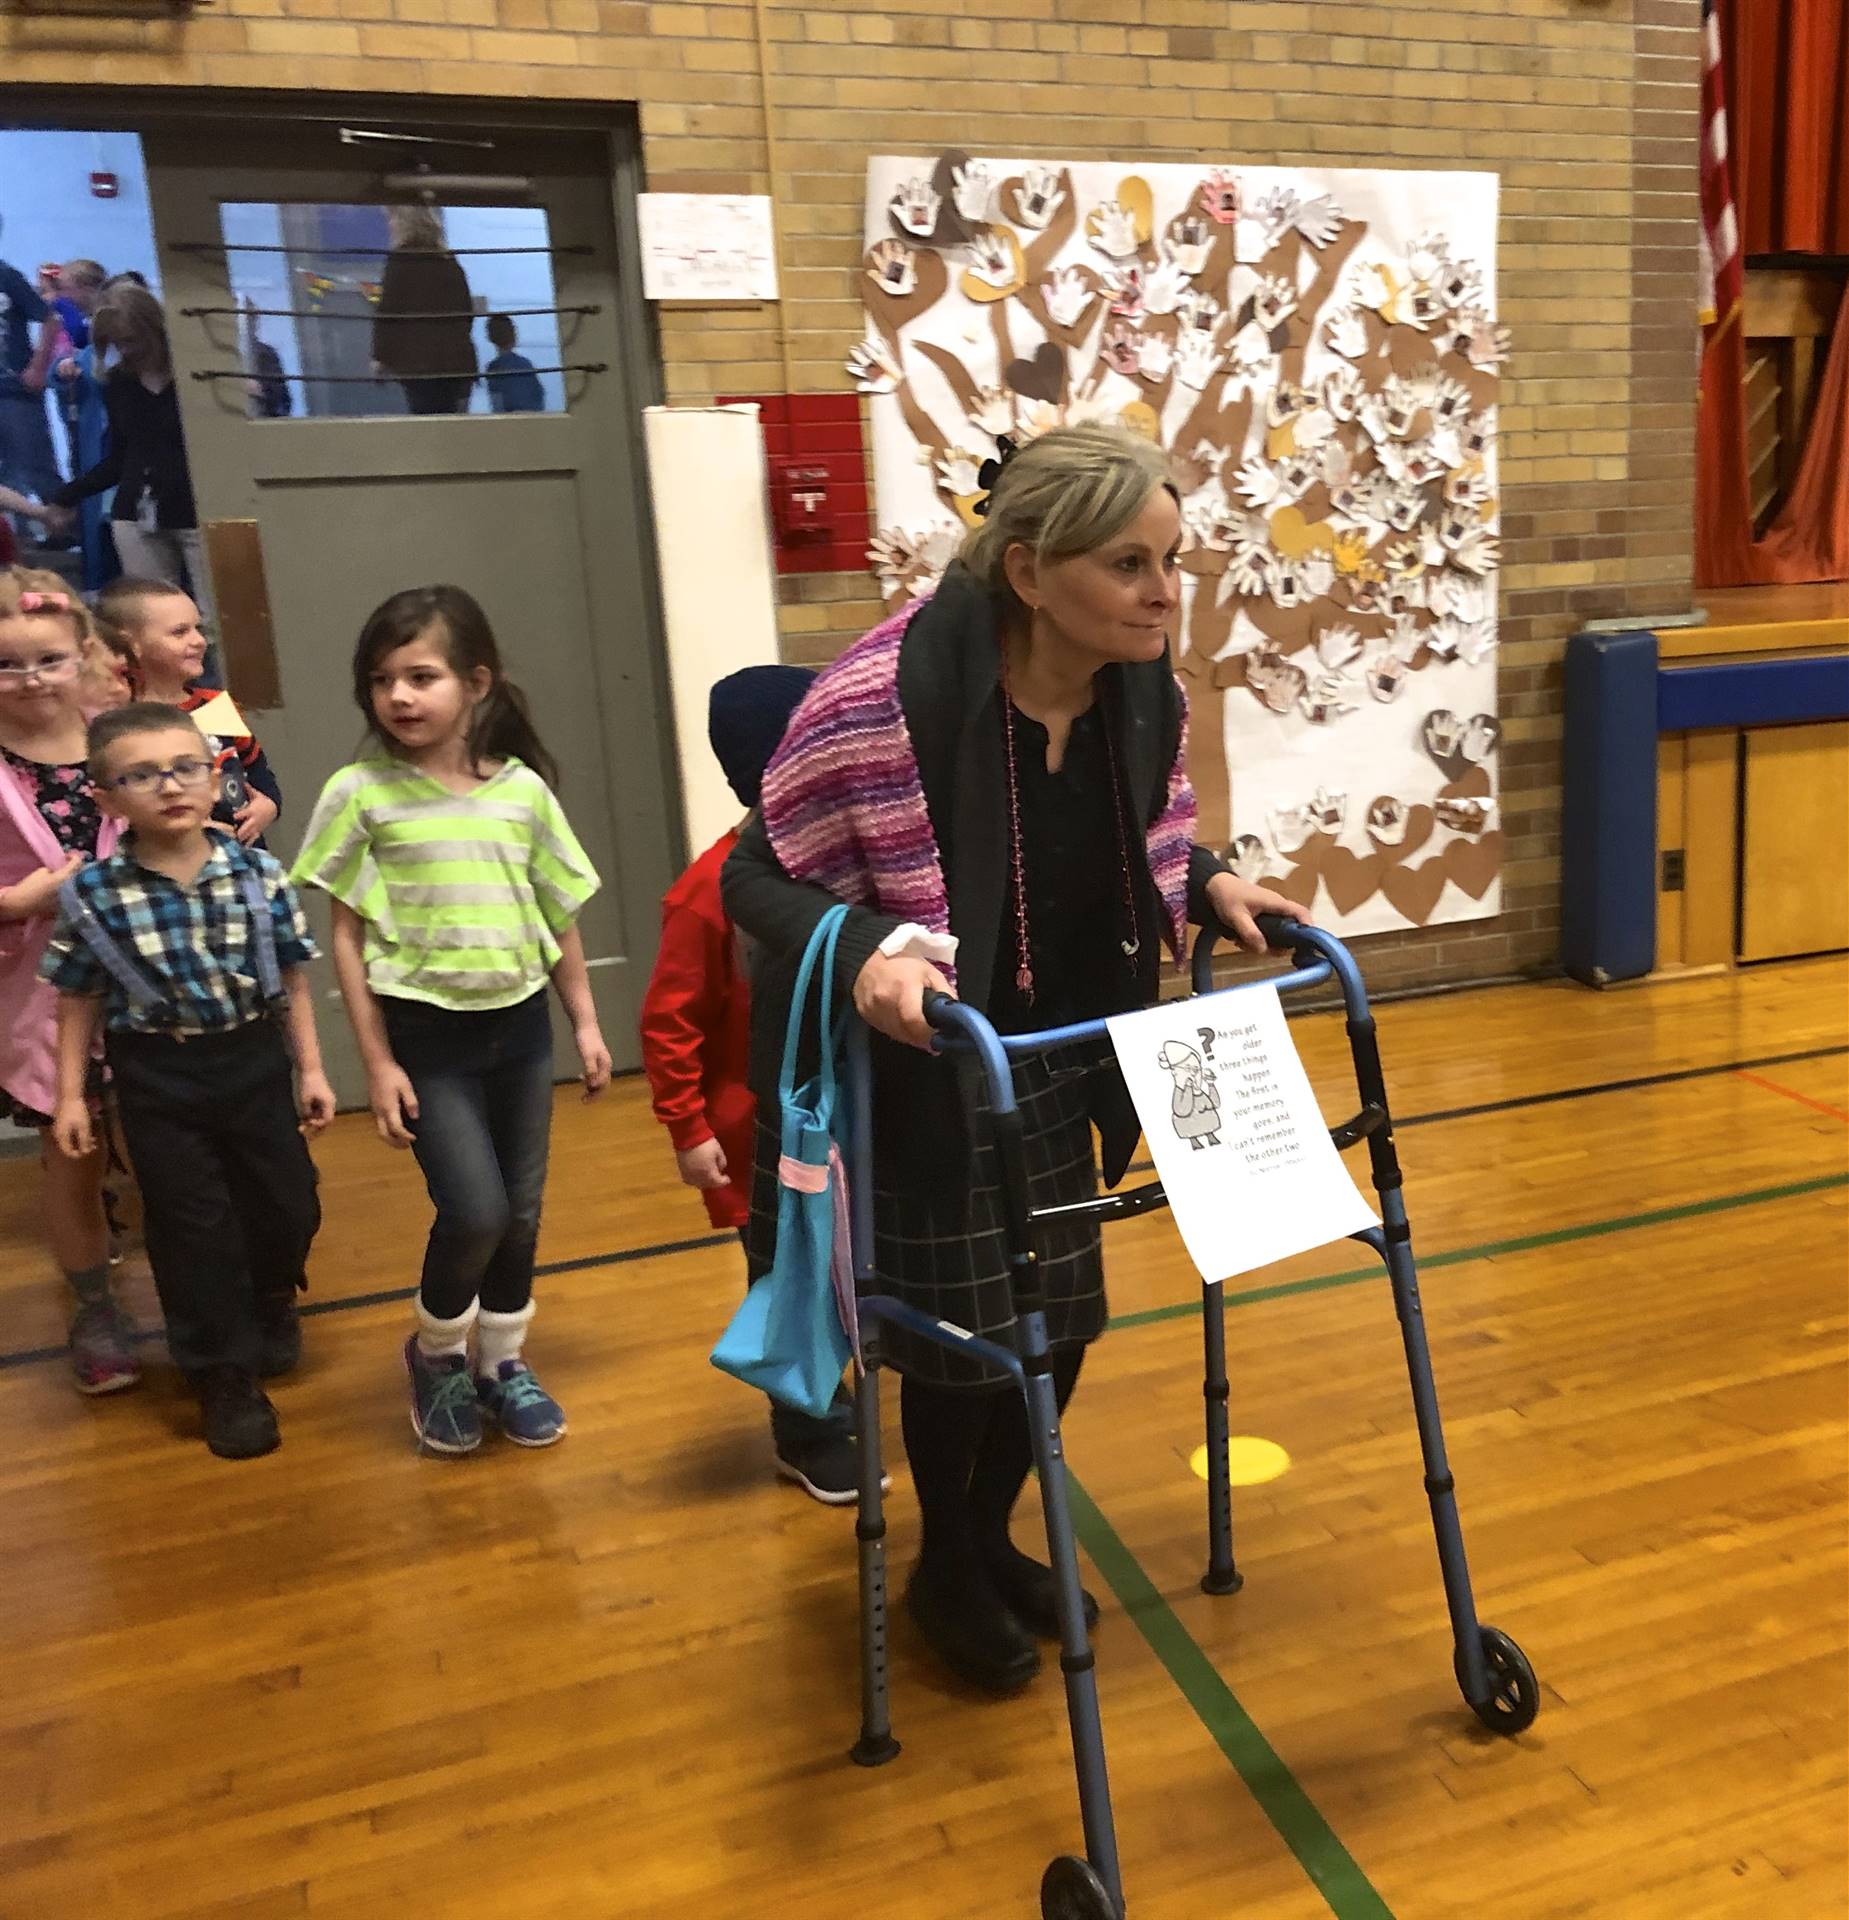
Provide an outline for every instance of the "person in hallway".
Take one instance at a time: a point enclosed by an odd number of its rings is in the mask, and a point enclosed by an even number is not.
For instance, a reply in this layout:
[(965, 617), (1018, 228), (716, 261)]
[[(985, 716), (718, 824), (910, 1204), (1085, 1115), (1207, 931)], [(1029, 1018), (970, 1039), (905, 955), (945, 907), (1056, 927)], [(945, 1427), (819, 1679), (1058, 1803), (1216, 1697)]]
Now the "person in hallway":
[[(71, 426), (74, 473), (83, 473), (104, 459), (107, 448), (108, 418), (91, 324), (110, 278), (95, 260), (79, 258), (64, 263), (60, 273), (61, 299), (70, 310), (65, 323), (77, 351), (54, 367), (54, 378)], [(120, 570), (110, 526), (111, 498), (107, 490), (83, 499), (78, 508), (79, 542), (83, 560), (83, 582), (86, 592), (95, 593)]]
[[(137, 698), (169, 704), (201, 721), (204, 710), (224, 698), (221, 688), (201, 682), (210, 648), (192, 598), (164, 582), (123, 577), (111, 583), (98, 597), (94, 612), (100, 638), (111, 653), (126, 663)], [(264, 846), (263, 834), (281, 813), (281, 790), (258, 740), (247, 731), (206, 731), (218, 781), (211, 818), (247, 845)]]
[[(720, 873), (740, 834), (736, 828), (725, 833), (684, 872), (664, 898), (658, 954), (640, 1010), (641, 1061), (650, 1084), (655, 1116), (669, 1133), (682, 1183), (699, 1191), (713, 1226), (740, 1231), (747, 1225), (756, 1106), (748, 1081), (749, 995), (737, 937), (720, 896)], [(716, 682), (709, 697), (709, 740), (734, 794), (747, 814), (757, 804), (764, 769), (815, 674), (797, 667), (758, 665)], [(848, 1505), (856, 1498), (857, 1468), (851, 1401), (844, 1390), (823, 1421), (773, 1402), (769, 1413), (776, 1472), (826, 1505)]]
[(436, 1214), (425, 1254), (412, 1332), (405, 1345), (413, 1427), (422, 1446), (445, 1455), (474, 1452), (488, 1422), (521, 1447), (547, 1447), (566, 1433), (565, 1414), (524, 1360), (554, 1092), (547, 984), (554, 985), (571, 1024), (588, 1099), (603, 1091), (611, 1075), (576, 920), (599, 883), (556, 798), (557, 769), (535, 731), (523, 696), (505, 674), (495, 637), (481, 606), (460, 587), (441, 585), (398, 592), (367, 619), (353, 661), (354, 696), (376, 748), (329, 779), (306, 829), (293, 876), (331, 895), (335, 966), (368, 1080), (369, 1103), (382, 1140), (416, 1153)]
[(209, 626), (213, 618), (211, 590), (182, 427), (169, 337), (163, 307), (148, 290), (125, 278), (110, 283), (92, 319), (93, 347), (115, 357), (102, 383), (108, 426), (106, 451), (100, 460), (54, 494), (53, 504), (67, 520), (77, 503), (114, 488), (111, 529), (121, 565), (130, 575), (166, 580), (190, 593)]
[(489, 315), (486, 325), (487, 336), (496, 353), (487, 366), (484, 377), (492, 409), (497, 413), (540, 412), (545, 410), (544, 391), (531, 360), (516, 350), (517, 332), (512, 318), (502, 314)]
[(473, 338), (474, 303), (466, 272), (447, 244), (438, 211), (422, 204), (389, 209), (390, 248), (386, 255), (372, 331), (372, 358), (376, 371), (399, 380), (409, 412), (418, 416), (465, 413), (479, 370)]
[(219, 1458), (248, 1459), (270, 1452), (281, 1442), (274, 1409), (259, 1382), (293, 1370), (302, 1346), (294, 1295), (306, 1285), (306, 1258), (320, 1221), (315, 1170), (303, 1139), (333, 1118), (334, 1098), (322, 1068), (306, 964), (315, 952), (298, 899), (273, 857), (206, 828), (216, 788), (212, 756), (190, 717), (164, 703), (136, 702), (100, 716), (88, 728), (89, 767), (103, 809), (125, 829), (116, 851), (79, 869), (60, 891), (58, 921), (40, 959), (39, 976), (59, 994), (56, 1146), (76, 1165), (96, 1157), (99, 1139), (84, 1085), (100, 1031), (123, 1138), (143, 1197), (145, 1241), (174, 1363), (200, 1400), (205, 1444)]
[[(954, 989), (1005, 1032), (1051, 1027), (1138, 1007), (1157, 998), (1162, 941), (1182, 960), (1187, 920), (1218, 916), (1253, 950), (1264, 949), (1251, 914), (1303, 910), (1236, 877), (1192, 837), (1195, 809), (1184, 761), (1185, 712), (1168, 649), (1179, 598), (1180, 501), (1162, 449), (1117, 427), (1079, 426), (1049, 431), (994, 467), (986, 516), (936, 590), (873, 630), (823, 673), (793, 721), (722, 877), (725, 908), (761, 954), (753, 984), (752, 1083), (760, 1102), (748, 1244), (754, 1274), (773, 1257), (779, 1137), (768, 1124), (796, 964), (816, 923), (838, 898), (851, 903), (837, 955), (837, 986), (872, 1028), (874, 1267), (880, 1287), (933, 1318), (1005, 1343), (1014, 1327), (995, 1151), (959, 1092), (969, 1077), (930, 1052), (922, 995)], [(995, 1694), (1025, 1686), (1040, 1666), (1033, 1635), (1057, 1635), (1051, 1569), (1013, 1546), (1009, 1520), (1032, 1460), (1022, 1396), (978, 1358), (885, 1326), (881, 1352), (903, 1374), (900, 1415), (924, 1530), (905, 1605), (925, 1640), (956, 1675)], [(1105, 1041), (1016, 1062), (1032, 1206), (1087, 1201), (1098, 1191), (1097, 1126), (1108, 1183), (1122, 1177), (1140, 1129)], [(1085, 1220), (1044, 1225), (1036, 1235), (1057, 1396), (1063, 1406), (1107, 1317), (1098, 1224)]]
[(42, 346), (50, 345), (42, 330), (58, 325), (45, 299), (18, 268), (0, 257), (0, 484), (41, 502), (53, 499), (62, 484), (46, 402)]
[[(106, 1156), (101, 1150), (76, 1158), (53, 1150), (49, 1135), (57, 1099), (55, 992), (38, 979), (38, 962), (52, 927), (58, 889), (78, 868), (114, 849), (118, 823), (103, 813), (87, 766), (85, 670), (95, 650), (88, 616), (55, 573), (15, 568), (0, 574), (0, 1116), (41, 1135), (43, 1229), (70, 1294), (69, 1355), (77, 1389), (84, 1394), (104, 1394), (133, 1386), (140, 1377), (132, 1346), (135, 1329), (110, 1290), (109, 1232), (103, 1197)], [(101, 1101), (100, 1067), (86, 1083), (89, 1098)]]

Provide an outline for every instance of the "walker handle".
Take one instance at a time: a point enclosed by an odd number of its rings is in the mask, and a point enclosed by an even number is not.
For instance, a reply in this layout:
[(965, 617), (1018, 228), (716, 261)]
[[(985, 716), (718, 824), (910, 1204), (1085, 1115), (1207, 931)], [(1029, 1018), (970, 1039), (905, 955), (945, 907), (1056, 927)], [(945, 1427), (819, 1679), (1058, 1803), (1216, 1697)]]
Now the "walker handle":
[(936, 989), (927, 988), (922, 995), (922, 1011), (927, 1022), (940, 1034), (948, 1031), (951, 1023), (945, 1011), (959, 1004), (954, 996)]
[[(1234, 939), (1231, 930), (1209, 907), (1208, 917), (1201, 922), (1192, 950), (1192, 986), (1195, 993), (1206, 993), (1213, 989), (1212, 958), (1217, 941)], [(1256, 927), (1273, 951), (1296, 952), (1307, 944), (1302, 937), (1306, 929), (1292, 917), (1271, 910), (1253, 915)]]

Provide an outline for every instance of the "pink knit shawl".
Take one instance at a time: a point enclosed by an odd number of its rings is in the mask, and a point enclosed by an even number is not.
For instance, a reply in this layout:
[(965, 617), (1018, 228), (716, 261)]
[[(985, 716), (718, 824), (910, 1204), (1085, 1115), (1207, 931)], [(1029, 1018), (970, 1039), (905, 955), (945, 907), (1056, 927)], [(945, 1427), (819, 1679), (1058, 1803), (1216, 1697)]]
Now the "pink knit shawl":
[[(802, 701), (762, 781), (761, 808), (768, 839), (786, 873), (847, 900), (943, 934), (950, 932), (946, 881), (898, 691), (898, 657), (904, 634), (928, 596), (909, 605), (855, 642), (820, 676)], [(1168, 776), (1166, 804), (1147, 834), (1148, 864), (1165, 907), (1170, 948), (1178, 962), (1185, 950), (1187, 878), (1196, 817), (1196, 802), (1185, 769), (1188, 713), (1184, 690), (1181, 740)]]

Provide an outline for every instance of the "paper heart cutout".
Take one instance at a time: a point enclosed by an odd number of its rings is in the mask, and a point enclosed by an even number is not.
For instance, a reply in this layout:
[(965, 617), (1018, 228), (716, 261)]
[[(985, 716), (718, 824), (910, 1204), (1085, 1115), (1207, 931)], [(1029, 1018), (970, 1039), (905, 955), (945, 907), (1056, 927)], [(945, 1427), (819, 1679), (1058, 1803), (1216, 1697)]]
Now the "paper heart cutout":
[(1334, 530), (1325, 520), (1312, 523), (1299, 507), (1288, 505), (1280, 508), (1270, 516), (1269, 531), (1272, 545), (1284, 558), (1297, 559), (1319, 549), (1332, 549), (1334, 542)]
[(1369, 827), (1367, 836), (1383, 856), (1383, 865), (1401, 865), (1429, 841), (1435, 829), (1436, 823), (1432, 807), (1416, 804), (1407, 811), (1402, 836), (1397, 840), (1389, 840), (1379, 837)]
[(1022, 397), (1041, 400), (1051, 405), (1058, 404), (1064, 389), (1066, 366), (1064, 353), (1051, 342), (1043, 342), (1030, 358), (1016, 358), (1003, 371), (1004, 384)]
[[(1303, 907), (1312, 908), (1318, 889), (1318, 876), (1322, 860), (1300, 859), (1297, 865), (1281, 876), (1267, 876), (1263, 885)], [(1313, 842), (1302, 851), (1307, 856), (1327, 847), (1327, 842)]]
[(1487, 770), (1480, 766), (1470, 766), (1455, 780), (1440, 790), (1439, 798), (1490, 798), (1493, 791), (1493, 783)]
[(1464, 775), (1493, 755), (1501, 737), (1501, 726), (1494, 716), (1480, 713), (1464, 720), (1447, 708), (1427, 712), (1420, 726), (1420, 740), (1431, 759), (1453, 781), (1461, 781)]
[(1446, 875), (1474, 900), (1481, 900), (1499, 873), (1502, 839), (1501, 831), (1490, 831), (1476, 839), (1460, 838), (1453, 840), (1445, 849), (1442, 859)]
[(1379, 854), (1359, 856), (1340, 844), (1331, 844), (1322, 859), (1321, 877), (1332, 904), (1338, 912), (1345, 915), (1356, 911), (1380, 886), (1383, 861)]
[(940, 156), (932, 172), (932, 187), (940, 197), (941, 204), (931, 240), (937, 246), (956, 246), (966, 244), (973, 228), (961, 215), (956, 205), (955, 173), (969, 166), (969, 155), (959, 150), (950, 150)]
[(1436, 856), (1415, 867), (1396, 865), (1387, 871), (1381, 883), (1381, 891), (1391, 905), (1406, 919), (1418, 925), (1426, 924), (1442, 893), (1446, 878), (1444, 857)]

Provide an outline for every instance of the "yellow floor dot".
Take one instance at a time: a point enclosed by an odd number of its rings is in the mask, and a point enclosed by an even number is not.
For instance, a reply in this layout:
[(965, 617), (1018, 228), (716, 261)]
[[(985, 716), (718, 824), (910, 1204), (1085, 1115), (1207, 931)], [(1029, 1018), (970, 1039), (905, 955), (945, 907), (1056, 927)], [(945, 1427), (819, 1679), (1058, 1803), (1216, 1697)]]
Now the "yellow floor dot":
[[(1234, 1486), (1253, 1486), (1281, 1477), (1292, 1463), (1286, 1450), (1276, 1443), (1259, 1437), (1234, 1435), (1228, 1439), (1229, 1483)], [(1208, 1476), (1208, 1458), (1206, 1445), (1196, 1447), (1189, 1459), (1194, 1475), (1204, 1481)]]

